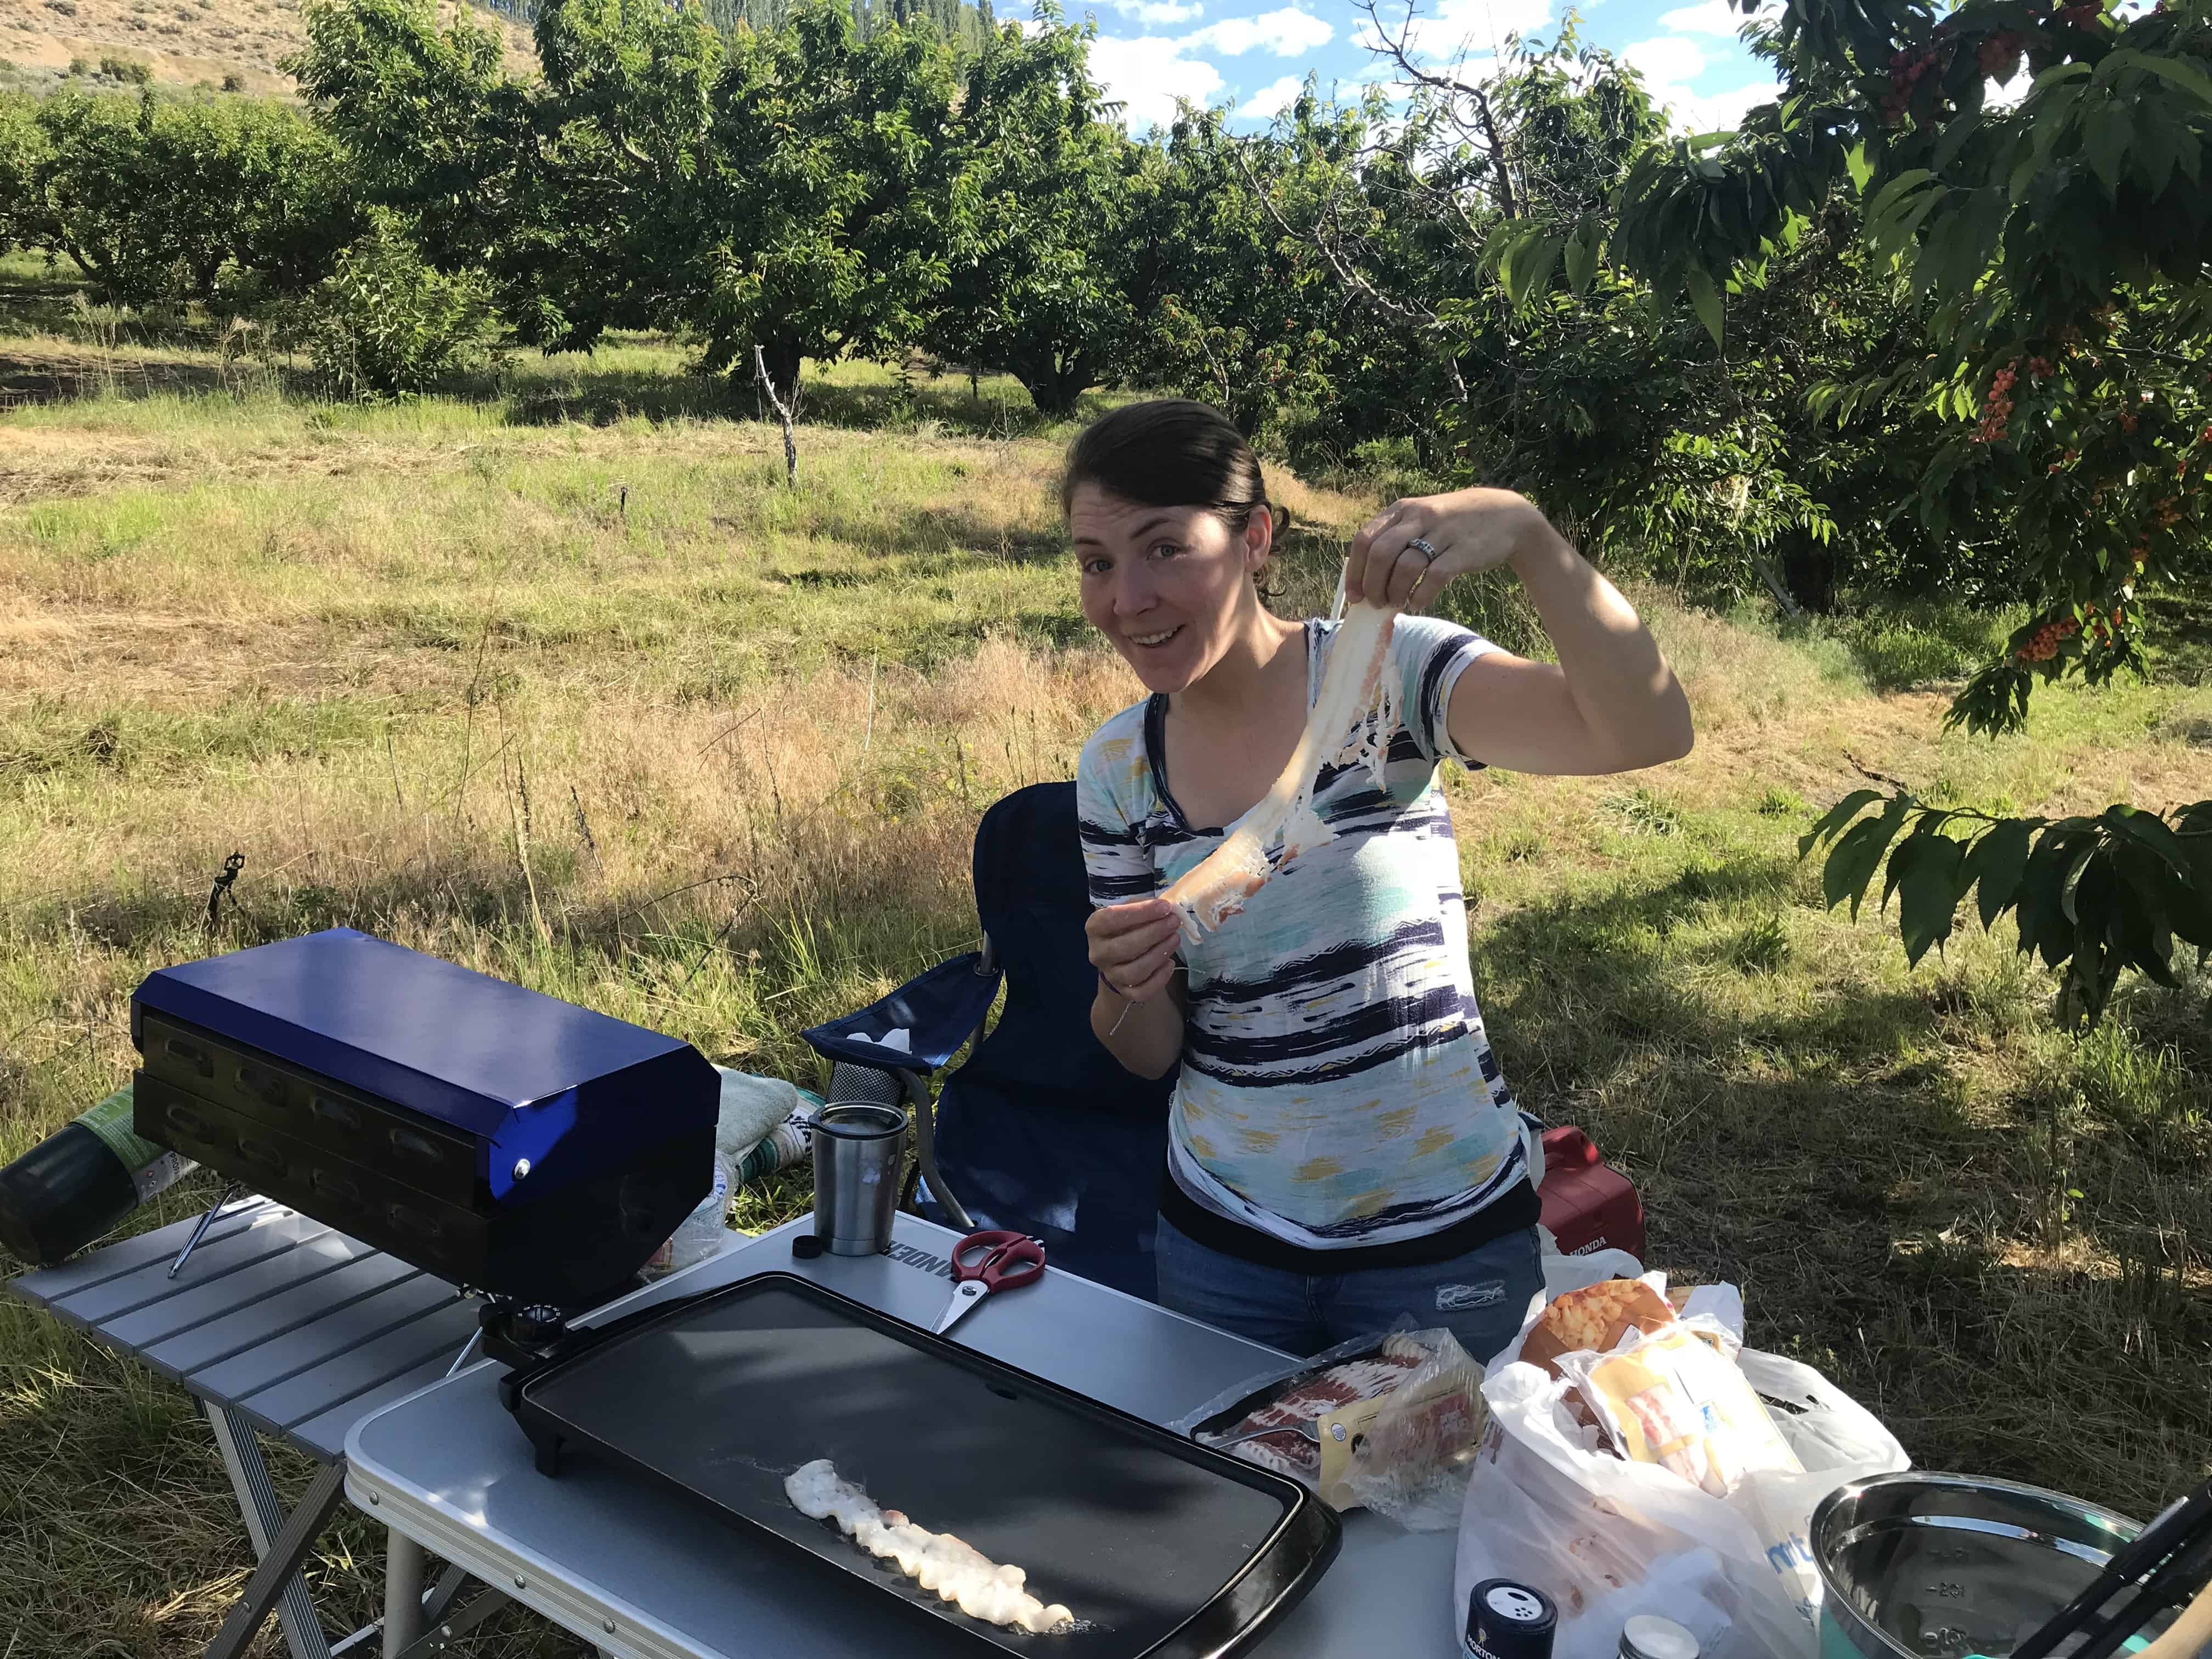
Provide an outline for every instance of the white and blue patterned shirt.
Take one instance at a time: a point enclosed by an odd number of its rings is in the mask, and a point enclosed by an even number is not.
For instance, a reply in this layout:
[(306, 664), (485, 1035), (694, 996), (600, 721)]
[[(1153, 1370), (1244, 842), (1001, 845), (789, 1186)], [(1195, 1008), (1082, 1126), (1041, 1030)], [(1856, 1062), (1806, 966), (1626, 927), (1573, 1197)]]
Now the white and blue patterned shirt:
[[(1446, 730), (1446, 709), (1460, 672), (1495, 646), (1463, 628), (1430, 617), (1401, 616), (1390, 641), (1402, 725), (1391, 739), (1382, 789), (1367, 765), (1322, 768), (1313, 805), (1336, 837), (1294, 858), (1218, 931), (1184, 948), (1188, 1013), (1170, 1123), (1170, 1173), (1179, 1193), (1201, 1211), (1297, 1251), (1340, 1251), (1415, 1241), (1468, 1220), (1528, 1173), (1519, 1115), (1492, 1053), (1472, 989), (1465, 906), (1449, 807), (1435, 778), (1442, 757), (1462, 760)], [(1191, 826), (1170, 794), (1162, 754), (1166, 698), (1155, 696), (1111, 717), (1085, 744), (1078, 770), (1078, 813), (1092, 902), (1103, 906), (1160, 893), (1220, 844), (1225, 830)], [(1320, 687), (1335, 624), (1306, 624), (1309, 708)]]

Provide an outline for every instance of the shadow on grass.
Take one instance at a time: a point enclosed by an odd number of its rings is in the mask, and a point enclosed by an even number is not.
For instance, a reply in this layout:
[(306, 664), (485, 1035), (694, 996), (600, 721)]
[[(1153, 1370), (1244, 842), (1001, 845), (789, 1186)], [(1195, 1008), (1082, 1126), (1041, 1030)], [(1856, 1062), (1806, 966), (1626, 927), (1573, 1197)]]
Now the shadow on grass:
[(0, 270), (0, 335), (67, 334), (76, 322), (78, 296), (89, 295), (88, 283), (70, 274), (65, 267), (26, 268), (27, 261), (16, 258)]
[[(655, 422), (680, 419), (775, 422), (775, 410), (746, 372), (727, 374), (609, 367), (558, 374), (538, 370), (523, 362), (501, 380), (481, 379), (453, 383), (456, 395), (507, 399), (508, 423), (538, 427), (574, 422), (602, 426), (639, 416)], [(902, 386), (896, 377), (866, 385), (809, 377), (803, 382), (798, 439), (805, 468), (806, 427), (910, 434), (933, 427), (944, 434), (1005, 439), (1034, 437), (1067, 429), (1109, 407), (1105, 392), (1085, 393), (1072, 416), (1052, 416), (1037, 410), (1024, 392), (996, 380), (972, 392), (965, 377), (951, 372), (935, 379), (916, 372)]]
[[(1695, 1280), (1729, 1279), (1744, 1286), (1756, 1346), (1805, 1358), (1888, 1420), (1919, 1463), (2024, 1479), (2148, 1516), (2201, 1470), (2212, 1428), (2212, 1390), (2202, 1359), (2212, 1335), (2212, 1304), (2187, 1285), (2207, 1206), (2173, 1171), (2204, 1152), (2196, 1129), (2083, 1120), (2058, 1164), (2048, 1155), (2044, 1100), (1969, 1087), (1988, 1050), (1950, 988), (1861, 988), (1817, 972), (1801, 996), (1745, 989), (1708, 945), (1714, 925), (1780, 911), (1795, 872), (1787, 859), (1735, 858), (1656, 884), (1627, 885), (1527, 907), (1479, 928), (1474, 948), (1495, 1040), (1522, 1104), (1553, 1121), (1579, 1121), (1637, 1182), (1648, 1212), (1650, 1261)], [(2063, 1251), (2041, 1248), (2039, 1227), (2068, 1187), (2081, 1191)]]

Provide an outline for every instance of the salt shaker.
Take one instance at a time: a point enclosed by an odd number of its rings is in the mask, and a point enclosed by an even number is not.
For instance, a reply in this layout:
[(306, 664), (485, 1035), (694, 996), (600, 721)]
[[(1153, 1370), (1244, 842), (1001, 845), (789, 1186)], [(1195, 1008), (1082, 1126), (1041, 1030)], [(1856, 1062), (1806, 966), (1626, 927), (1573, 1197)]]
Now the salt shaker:
[(1693, 1633), (1679, 1623), (1658, 1615), (1644, 1614), (1632, 1616), (1626, 1621), (1618, 1647), (1619, 1659), (1699, 1659), (1700, 1646)]

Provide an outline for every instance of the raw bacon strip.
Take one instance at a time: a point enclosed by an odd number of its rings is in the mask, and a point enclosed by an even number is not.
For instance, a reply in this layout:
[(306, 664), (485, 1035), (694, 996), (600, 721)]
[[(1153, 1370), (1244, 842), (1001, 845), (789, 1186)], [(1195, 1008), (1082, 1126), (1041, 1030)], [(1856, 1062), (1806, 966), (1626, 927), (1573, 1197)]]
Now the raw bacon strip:
[(1221, 846), (1170, 886), (1164, 896), (1180, 913), (1182, 938), (1193, 944), (1237, 911), (1278, 870), (1303, 851), (1335, 838), (1313, 810), (1313, 795), (1322, 764), (1368, 764), (1381, 787), (1390, 743), (1398, 725), (1395, 678), (1386, 672), (1396, 609), (1362, 601), (1346, 611), (1332, 641), (1327, 670), (1294, 754), (1267, 795), (1232, 824)]
[(841, 1530), (875, 1557), (896, 1560), (900, 1571), (971, 1617), (1041, 1634), (1072, 1622), (1073, 1615), (1066, 1606), (1044, 1604), (1025, 1591), (1025, 1573), (1018, 1567), (997, 1565), (955, 1536), (929, 1533), (899, 1511), (881, 1510), (861, 1488), (839, 1478), (830, 1459), (809, 1462), (785, 1479), (785, 1490), (793, 1505), (813, 1520), (833, 1519)]

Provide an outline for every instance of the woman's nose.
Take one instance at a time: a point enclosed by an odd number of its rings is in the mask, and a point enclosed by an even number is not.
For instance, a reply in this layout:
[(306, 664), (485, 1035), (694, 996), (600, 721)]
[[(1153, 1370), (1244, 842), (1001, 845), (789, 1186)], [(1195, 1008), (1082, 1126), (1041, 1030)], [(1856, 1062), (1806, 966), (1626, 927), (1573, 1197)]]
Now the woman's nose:
[(1148, 573), (1139, 568), (1116, 573), (1113, 592), (1113, 608), (1115, 614), (1124, 616), (1139, 614), (1151, 608), (1157, 599), (1156, 587)]

